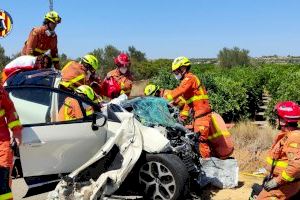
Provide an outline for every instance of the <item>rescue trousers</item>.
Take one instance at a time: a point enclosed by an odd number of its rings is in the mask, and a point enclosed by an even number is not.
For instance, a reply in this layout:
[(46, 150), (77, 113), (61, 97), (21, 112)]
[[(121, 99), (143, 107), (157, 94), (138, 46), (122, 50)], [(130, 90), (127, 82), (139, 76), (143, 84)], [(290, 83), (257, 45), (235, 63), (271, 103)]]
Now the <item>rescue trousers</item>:
[(300, 181), (295, 181), (297, 182), (291, 182), (278, 187), (278, 188), (272, 190), (268, 192), (267, 191), (263, 189), (261, 193), (258, 196), (256, 200), (284, 200), (289, 199), (294, 196), (299, 192), (300, 192)]
[(9, 200), (13, 199), (12, 193), (10, 187), (12, 182), (10, 174), (12, 168), (13, 162), (13, 153), (10, 146), (10, 141), (0, 141), (0, 200)]
[(196, 118), (194, 121), (194, 132), (199, 134), (198, 138), (199, 144), (199, 152), (202, 158), (207, 158), (211, 157), (211, 151), (210, 147), (208, 143), (208, 138), (210, 130), (211, 118), (211, 113), (208, 114), (200, 117), (196, 117)]

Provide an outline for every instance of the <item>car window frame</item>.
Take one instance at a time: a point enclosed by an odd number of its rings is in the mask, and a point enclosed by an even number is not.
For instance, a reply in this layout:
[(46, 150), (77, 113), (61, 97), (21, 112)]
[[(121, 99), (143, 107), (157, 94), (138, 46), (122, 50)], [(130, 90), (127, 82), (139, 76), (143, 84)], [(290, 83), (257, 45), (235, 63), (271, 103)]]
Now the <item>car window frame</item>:
[(21, 86), (6, 86), (4, 87), (8, 94), (13, 90), (31, 89), (45, 89), (50, 91), (51, 92), (55, 92), (59, 94), (63, 94), (67, 96), (75, 99), (78, 101), (83, 114), (83, 118), (67, 121), (50, 122), (40, 123), (26, 124), (21, 126), (26, 127), (45, 126), (63, 124), (71, 124), (75, 123), (92, 122), (92, 116), (86, 116), (85, 110), (83, 107), (83, 103), (87, 104), (88, 105), (93, 107), (94, 112), (101, 112), (99, 105), (91, 101), (87, 98), (84, 98), (71, 92), (66, 91), (58, 88), (54, 88), (46, 86), (30, 85), (23, 85)]

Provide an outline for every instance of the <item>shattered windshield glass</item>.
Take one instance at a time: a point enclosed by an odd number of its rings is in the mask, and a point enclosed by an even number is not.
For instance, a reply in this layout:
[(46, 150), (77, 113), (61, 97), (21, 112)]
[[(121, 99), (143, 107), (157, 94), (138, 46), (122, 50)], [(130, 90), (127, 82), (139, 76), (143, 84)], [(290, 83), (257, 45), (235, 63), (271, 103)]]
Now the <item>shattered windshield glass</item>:
[(129, 107), (133, 108), (133, 112), (134, 114), (143, 125), (148, 126), (155, 126), (159, 125), (167, 127), (174, 127), (176, 122), (169, 110), (168, 104), (166, 100), (162, 98), (154, 97), (139, 97), (134, 99), (123, 102), (122, 105), (125, 109)]

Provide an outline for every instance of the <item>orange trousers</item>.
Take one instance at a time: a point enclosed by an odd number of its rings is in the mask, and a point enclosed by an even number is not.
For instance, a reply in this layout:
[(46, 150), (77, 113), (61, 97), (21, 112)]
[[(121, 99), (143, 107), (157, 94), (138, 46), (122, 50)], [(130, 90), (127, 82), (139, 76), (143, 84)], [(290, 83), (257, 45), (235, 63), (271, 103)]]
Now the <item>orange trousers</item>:
[(295, 195), (299, 192), (300, 192), (300, 181), (295, 182), (289, 183), (288, 183), (281, 186), (276, 189), (272, 190), (268, 192), (266, 190), (262, 190), (262, 191), (258, 196), (256, 199), (257, 200), (284, 200), (289, 199)]
[[(0, 166), (2, 167), (9, 168), (11, 173), (13, 166), (13, 152), (10, 146), (10, 141), (0, 141)], [(12, 182), (11, 175), (10, 177), (10, 181), (9, 183), (11, 187)]]
[(199, 152), (202, 158), (207, 158), (211, 157), (211, 150), (208, 144), (208, 138), (210, 130), (211, 113), (202, 117), (196, 118), (194, 121), (194, 132), (199, 134), (199, 139), (198, 137), (199, 143)]

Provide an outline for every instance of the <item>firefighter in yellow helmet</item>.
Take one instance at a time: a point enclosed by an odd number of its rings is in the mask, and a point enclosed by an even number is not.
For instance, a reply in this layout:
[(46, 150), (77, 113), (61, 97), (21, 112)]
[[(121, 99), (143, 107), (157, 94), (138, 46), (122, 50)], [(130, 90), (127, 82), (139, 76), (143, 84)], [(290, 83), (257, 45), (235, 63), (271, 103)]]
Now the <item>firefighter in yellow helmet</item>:
[(71, 91), (73, 91), (78, 87), (82, 85), (89, 85), (90, 79), (90, 77), (94, 75), (99, 67), (99, 63), (97, 58), (90, 54), (88, 54), (82, 57), (80, 62), (72, 61), (68, 62), (63, 68), (61, 72), (62, 78), (60, 83), (61, 87)]
[(48, 51), (49, 49), (50, 51), (51, 58), (55, 68), (59, 70), (59, 62), (57, 44), (57, 36), (55, 32), (55, 29), (57, 25), (61, 22), (61, 18), (58, 13), (54, 11), (50, 11), (45, 15), (43, 25), (39, 27), (33, 28), (29, 35), (29, 36), (22, 50), (22, 55), (30, 55), (37, 56), (42, 55)]
[[(78, 101), (76, 99), (69, 97), (67, 97), (64, 102), (63, 106), (60, 108), (59, 113), (59, 121), (66, 121), (80, 119), (84, 116)], [(99, 103), (100, 100), (98, 96), (96, 95), (91, 87), (87, 85), (82, 85), (75, 89), (75, 93), (81, 96), (86, 97), (91, 101), (95, 103)], [(87, 116), (92, 115), (94, 111), (93, 111), (92, 107), (88, 106), (85, 110), (85, 115)]]

